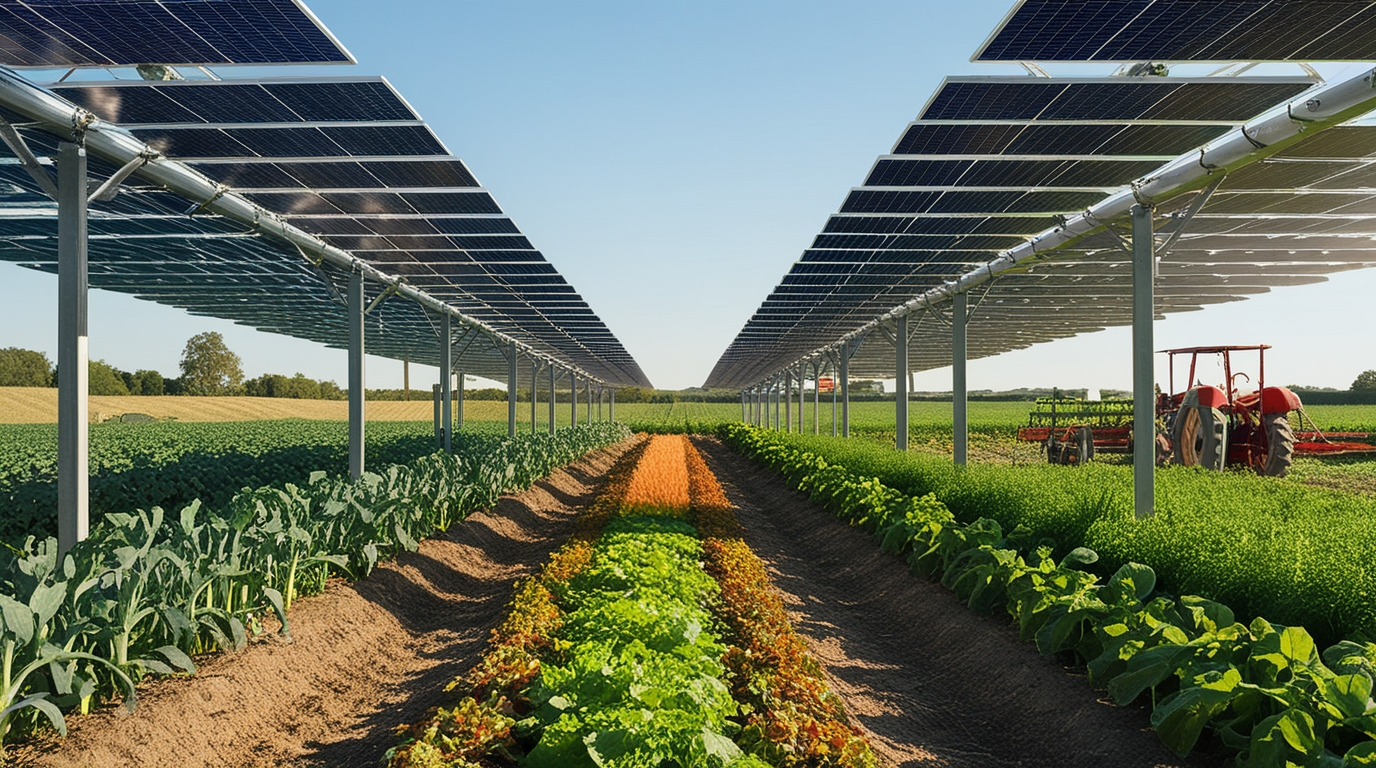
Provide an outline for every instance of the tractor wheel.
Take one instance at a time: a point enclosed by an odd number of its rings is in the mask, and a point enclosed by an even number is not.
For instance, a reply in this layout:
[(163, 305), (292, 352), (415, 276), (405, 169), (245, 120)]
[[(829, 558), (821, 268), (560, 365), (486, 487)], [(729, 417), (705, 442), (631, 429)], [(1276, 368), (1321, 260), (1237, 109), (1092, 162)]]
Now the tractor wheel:
[(1287, 475), (1293, 461), (1295, 437), (1288, 418), (1288, 413), (1276, 413), (1263, 416), (1263, 422), (1267, 438), (1267, 452), (1263, 475), (1282, 478)]
[(1171, 429), (1172, 459), (1173, 463), (1189, 466), (1200, 466), (1219, 471), (1224, 467), (1226, 452), (1227, 419), (1220, 410), (1191, 404), (1178, 410)]

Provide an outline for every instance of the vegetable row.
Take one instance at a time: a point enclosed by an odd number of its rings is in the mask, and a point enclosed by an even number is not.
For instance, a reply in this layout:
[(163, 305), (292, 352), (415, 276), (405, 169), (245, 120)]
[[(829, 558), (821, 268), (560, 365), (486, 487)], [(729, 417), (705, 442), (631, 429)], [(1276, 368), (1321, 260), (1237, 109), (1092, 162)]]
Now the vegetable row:
[[(94, 424), (90, 426), (90, 502), (94, 521), (107, 512), (130, 512), (155, 506), (179, 508), (195, 500), (216, 508), (226, 505), (242, 488), (305, 482), (314, 470), (343, 475), (347, 469), (347, 423), (296, 419), (229, 423)], [(0, 541), (18, 542), (30, 534), (46, 535), (56, 533), (56, 425), (0, 425), (0, 537)], [(371, 422), (365, 441), (369, 464), (377, 466), (406, 463), (435, 451), (431, 424), (422, 422)], [(455, 436), (462, 442), (454, 450), (464, 452), (470, 447), (461, 441), (488, 440), (493, 436), (464, 432)]]
[(306, 484), (245, 490), (215, 512), (195, 501), (169, 517), (160, 509), (107, 515), (88, 537), (59, 560), (55, 540), (30, 538), (0, 555), (0, 735), (6, 740), (47, 720), (61, 732), (66, 730), (62, 711), (86, 710), (102, 699), (122, 695), (132, 707), (135, 683), (145, 675), (195, 671), (192, 655), (244, 645), (249, 634), (264, 632), (264, 617), (275, 614), (283, 633), (289, 632), (287, 609), (298, 596), (320, 592), (331, 574), (362, 579), (381, 561), (418, 546), (419, 539), (447, 528), (508, 490), (526, 487), (553, 468), (628, 436), (623, 426), (601, 423), (545, 434), (484, 443), (483, 450), (454, 455), (436, 453), (349, 481), (314, 472)]
[(1140, 520), (1134, 516), (1131, 474), (1126, 467), (1089, 464), (1083, 467), (974, 465), (956, 468), (946, 457), (896, 451), (867, 441), (780, 435), (785, 442), (915, 497), (933, 492), (962, 523), (984, 517), (997, 520), (1005, 531), (1025, 526), (1034, 536), (1051, 538), (1067, 549), (1085, 545), (1101, 555), (1106, 573), (1130, 561), (1151, 565), (1166, 590), (1183, 594), (1201, 594), (1229, 605), (1242, 616), (1262, 615), (1287, 625), (1304, 625), (1325, 646), (1359, 633), (1376, 638), (1376, 569), (1371, 566), (1376, 544), (1376, 498), (1332, 491), (1240, 472), (1217, 473), (1189, 467), (1164, 467), (1156, 470), (1156, 516)]
[(1344, 640), (1322, 652), (1303, 627), (1274, 625), (1259, 617), (1243, 625), (1225, 604), (1197, 596), (1175, 597), (1156, 591), (1156, 573), (1144, 564), (1124, 563), (1107, 580), (1091, 572), (1099, 556), (1083, 546), (1053, 560), (1054, 542), (1021, 526), (1006, 534), (999, 522), (986, 518), (961, 523), (935, 495), (913, 496), (791, 444), (784, 436), (736, 424), (721, 431), (734, 448), (781, 473), (789, 483), (852, 524), (874, 533), (884, 551), (903, 557), (916, 574), (937, 578), (976, 610), (1004, 609), (1017, 621), (1023, 638), (1034, 641), (1043, 653), (1071, 653), (1087, 666), (1090, 681), (1123, 705), (1150, 696), (1153, 724), (1165, 745), (1185, 755), (1207, 731), (1223, 748), (1237, 752), (1239, 766), (1376, 766), (1376, 704), (1371, 695), (1376, 666), (1376, 643)]
[(392, 768), (478, 765), (583, 766), (873, 766), (875, 760), (861, 734), (845, 722), (845, 714), (790, 625), (762, 565), (741, 541), (732, 508), (696, 450), (683, 438), (657, 437), (629, 452), (612, 472), (602, 495), (578, 521), (578, 533), (550, 559), (540, 576), (519, 583), (509, 614), (479, 665), (449, 686), (467, 694), (452, 707), (436, 709), (424, 722), (401, 729), (404, 742), (389, 755)]

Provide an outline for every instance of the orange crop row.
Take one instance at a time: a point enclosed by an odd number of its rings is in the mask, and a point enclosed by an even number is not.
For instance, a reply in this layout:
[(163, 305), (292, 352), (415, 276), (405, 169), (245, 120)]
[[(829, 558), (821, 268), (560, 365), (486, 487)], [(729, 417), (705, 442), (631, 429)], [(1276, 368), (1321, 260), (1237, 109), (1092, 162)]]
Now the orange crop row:
[(529, 713), (530, 705), (522, 693), (540, 672), (540, 655), (550, 651), (554, 634), (563, 625), (563, 611), (556, 605), (551, 588), (570, 580), (591, 563), (592, 543), (608, 520), (620, 509), (647, 444), (643, 442), (624, 453), (609, 472), (606, 485), (589, 510), (577, 519), (575, 534), (550, 559), (538, 576), (519, 581), (505, 620), (492, 634), (488, 650), (470, 673), (451, 682), (445, 690), (463, 690), (468, 692), (453, 708), (435, 708), (419, 723), (398, 728), (397, 732), (405, 741), (388, 754), (388, 768), (430, 768), (434, 766), (479, 766), (483, 756), (503, 754), (516, 744), (511, 730), (517, 719)]
[(689, 508), (688, 474), (685, 462), (685, 451), (689, 444), (683, 435), (658, 435), (653, 437), (633, 475), (623, 503), (622, 513), (627, 515), (646, 514), (659, 514), (678, 517), (686, 516)]
[(740, 746), (778, 766), (841, 766), (847, 768), (870, 768), (878, 763), (862, 731), (849, 723), (840, 699), (830, 692), (822, 670), (795, 631), (761, 561), (741, 538), (742, 529), (722, 488), (696, 448), (687, 442), (686, 461), (695, 523), (704, 540), (705, 568), (721, 584), (720, 612), (732, 632), (726, 660), (734, 695), (751, 706)]

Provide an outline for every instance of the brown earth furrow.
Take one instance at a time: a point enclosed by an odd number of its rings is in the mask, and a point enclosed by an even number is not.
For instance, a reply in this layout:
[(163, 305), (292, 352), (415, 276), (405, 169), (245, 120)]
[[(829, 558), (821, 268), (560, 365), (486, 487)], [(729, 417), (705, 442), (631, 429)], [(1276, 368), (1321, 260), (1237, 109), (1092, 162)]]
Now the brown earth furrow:
[(783, 593), (798, 632), (808, 640), (810, 650), (826, 668), (833, 688), (846, 702), (848, 710), (869, 733), (879, 758), (894, 766), (1098, 768), (1217, 765), (1221, 760), (1204, 756), (1181, 760), (1165, 748), (1150, 729), (1146, 710), (1105, 704), (1080, 674), (1037, 652), (1033, 645), (1021, 641), (1006, 614), (981, 615), (971, 611), (940, 585), (912, 576), (901, 559), (880, 553), (876, 540), (861, 530), (850, 527), (787, 486), (778, 474), (754, 464), (712, 438), (693, 438), (746, 526), (746, 541), (769, 566), (776, 585)]
[(493, 509), (477, 512), (440, 537), (423, 541), (418, 552), (405, 554), (356, 584), (332, 583), (323, 595), (299, 600), (291, 610), (292, 643), (270, 636), (242, 651), (202, 659), (196, 676), (156, 681), (140, 691), (139, 707), (131, 714), (120, 708), (70, 720), (70, 736), (14, 749), (11, 754), (17, 764), (50, 767), (139, 766), (143, 768), (194, 768), (198, 766), (375, 766), (394, 741), (393, 728), (420, 720), (428, 709), (445, 701), (444, 684), (476, 663), (492, 630), (502, 619), (516, 579), (533, 573), (571, 533), (574, 516), (592, 502), (611, 463), (637, 441), (629, 440), (559, 470), (524, 493), (503, 497)]

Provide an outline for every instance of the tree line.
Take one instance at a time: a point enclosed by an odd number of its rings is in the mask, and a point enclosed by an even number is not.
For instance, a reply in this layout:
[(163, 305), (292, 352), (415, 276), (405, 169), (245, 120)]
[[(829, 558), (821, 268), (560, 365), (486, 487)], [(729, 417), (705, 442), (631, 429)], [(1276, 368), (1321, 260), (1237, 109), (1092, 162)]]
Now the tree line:
[[(185, 345), (179, 365), (180, 376), (166, 377), (156, 370), (123, 371), (101, 360), (89, 360), (88, 365), (88, 394), (93, 395), (140, 395), (145, 396), (178, 395), (208, 396), (225, 395), (310, 399), (341, 400), (348, 396), (334, 381), (315, 380), (298, 373), (292, 376), (267, 374), (245, 380), (240, 358), (229, 349), (219, 332), (206, 332), (191, 337)], [(62, 372), (41, 352), (13, 347), (0, 349), (0, 387), (57, 387)]]

